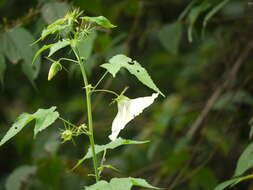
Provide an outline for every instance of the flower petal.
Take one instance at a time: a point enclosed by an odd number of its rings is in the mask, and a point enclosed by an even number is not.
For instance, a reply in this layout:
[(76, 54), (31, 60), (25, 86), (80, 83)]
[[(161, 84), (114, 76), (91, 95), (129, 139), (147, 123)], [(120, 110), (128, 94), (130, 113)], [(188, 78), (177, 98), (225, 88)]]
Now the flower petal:
[(118, 112), (112, 124), (112, 132), (110, 136), (109, 137), (112, 141), (116, 139), (121, 130), (125, 127), (125, 125), (129, 122), (135, 117), (141, 113), (142, 113), (145, 108), (152, 104), (159, 94), (157, 93), (155, 93), (151, 95), (153, 96), (142, 97), (134, 99), (123, 98), (123, 99), (118, 100)]

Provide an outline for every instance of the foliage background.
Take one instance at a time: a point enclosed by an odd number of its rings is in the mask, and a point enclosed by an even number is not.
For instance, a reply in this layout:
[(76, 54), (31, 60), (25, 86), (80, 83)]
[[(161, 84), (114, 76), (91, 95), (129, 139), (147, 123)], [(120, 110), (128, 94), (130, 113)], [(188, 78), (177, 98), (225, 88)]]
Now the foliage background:
[[(151, 144), (134, 146), (129, 145), (109, 154), (107, 161), (121, 170), (119, 174), (107, 169), (104, 175), (105, 180), (112, 176), (121, 176), (146, 177), (151, 184), (172, 189), (192, 189), (211, 190), (221, 181), (228, 179), (232, 176), (238, 157), (250, 141), (249, 135), (253, 101), (252, 92), (252, 37), (253, 8), (249, 1), (231, 0), (211, 19), (203, 31), (203, 21), (212, 8), (220, 2), (211, 0), (198, 1), (182, 19), (177, 19), (191, 1), (179, 0), (162, 0), (158, 1), (146, 0), (74, 0), (64, 1), (42, 0), (0, 0), (1, 27), (0, 32), (0, 78), (2, 82), (0, 97), (0, 137), (2, 137), (19, 114), (23, 112), (32, 113), (40, 107), (45, 108), (55, 105), (64, 117), (76, 123), (81, 123), (87, 119), (83, 112), (84, 102), (80, 73), (72, 67), (69, 73), (62, 72), (51, 82), (46, 81), (49, 67), (48, 61), (40, 57), (40, 67), (33, 68), (30, 64), (37, 47), (30, 47), (28, 42), (38, 38), (40, 31), (49, 23), (63, 15), (71, 6), (78, 7), (88, 15), (95, 16), (104, 15), (119, 27), (113, 30), (99, 33), (94, 41), (84, 47), (88, 54), (93, 46), (88, 64), (89, 75), (93, 83), (99, 79), (103, 70), (97, 66), (105, 62), (113, 55), (121, 52), (139, 61), (149, 72), (154, 80), (167, 96), (160, 99), (127, 127), (122, 136), (126, 138), (143, 140), (150, 139)], [(85, 154), (88, 144), (86, 137), (75, 138), (75, 144), (59, 144), (59, 128), (63, 128), (62, 122), (57, 122), (50, 130), (41, 134), (37, 139), (33, 139), (32, 130), (28, 128), (14, 139), (0, 149), (0, 190), (5, 189), (5, 184), (13, 185), (13, 181), (23, 178), (22, 183), (28, 189), (77, 189), (81, 189), (82, 185), (87, 185), (92, 181), (90, 177), (86, 177), (92, 168), (89, 162), (73, 172), (69, 172), (74, 163)], [(103, 94), (94, 97), (95, 137), (98, 144), (107, 143), (112, 119), (116, 113), (116, 105), (107, 106), (112, 101), (110, 96)], [(130, 87), (126, 94), (130, 97), (137, 97), (151, 94), (150, 90), (143, 87), (123, 71), (114, 81), (109, 76), (103, 85), (120, 92), (126, 85)], [(238, 185), (239, 189), (252, 189), (252, 182), (248, 181)], [(194, 40), (190, 43), (188, 37), (190, 29)], [(63, 50), (57, 56), (69, 54), (68, 50)], [(211, 4), (209, 8), (205, 8), (204, 2)], [(15, 190), (14, 185), (10, 188)]]

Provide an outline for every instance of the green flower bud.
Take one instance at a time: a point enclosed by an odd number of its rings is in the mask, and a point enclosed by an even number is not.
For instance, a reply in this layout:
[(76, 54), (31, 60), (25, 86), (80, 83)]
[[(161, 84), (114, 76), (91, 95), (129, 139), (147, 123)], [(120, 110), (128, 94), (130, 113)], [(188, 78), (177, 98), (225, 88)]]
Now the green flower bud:
[(63, 143), (72, 139), (73, 135), (73, 132), (72, 131), (67, 129), (68, 130), (63, 131), (61, 135), (62, 140), (63, 138)]
[(61, 69), (62, 71), (62, 67), (60, 63), (56, 61), (56, 62), (53, 63), (50, 68), (48, 75), (48, 81), (50, 81)]

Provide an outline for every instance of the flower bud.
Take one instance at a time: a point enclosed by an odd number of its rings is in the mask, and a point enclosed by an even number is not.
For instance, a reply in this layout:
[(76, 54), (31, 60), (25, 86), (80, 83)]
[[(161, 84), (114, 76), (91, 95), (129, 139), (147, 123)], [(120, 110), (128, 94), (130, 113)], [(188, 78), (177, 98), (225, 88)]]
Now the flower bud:
[(56, 62), (53, 63), (50, 68), (48, 75), (48, 81), (50, 81), (61, 69), (62, 71), (62, 67), (60, 63), (56, 61)]

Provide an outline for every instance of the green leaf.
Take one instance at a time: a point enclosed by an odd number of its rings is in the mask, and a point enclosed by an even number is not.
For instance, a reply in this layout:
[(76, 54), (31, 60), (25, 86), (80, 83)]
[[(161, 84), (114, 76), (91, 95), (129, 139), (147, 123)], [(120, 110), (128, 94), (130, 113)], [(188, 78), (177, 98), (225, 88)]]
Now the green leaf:
[(194, 7), (195, 8), (192, 8), (191, 12), (190, 12), (188, 17), (190, 25), (188, 28), (188, 39), (191, 43), (193, 41), (192, 36), (192, 34), (195, 23), (200, 15), (202, 13), (207, 10), (211, 6), (209, 2), (209, 1), (204, 0), (206, 1), (204, 1), (200, 4), (199, 5)]
[(50, 51), (48, 57), (49, 57), (59, 50), (69, 45), (70, 45), (70, 41), (64, 40), (60, 41), (59, 41), (53, 44), (50, 44), (53, 46), (50, 47)]
[(36, 136), (38, 132), (39, 132), (45, 129), (50, 125), (59, 117), (59, 114), (56, 110), (55, 112), (56, 107), (55, 106), (48, 109), (40, 109), (36, 112), (34, 114), (24, 113), (20, 115), (8, 131), (0, 142), (0, 147), (10, 139), (20, 132), (25, 126), (33, 120), (35, 119), (36, 121), (34, 132), (34, 136)]
[(235, 176), (239, 176), (241, 175), (249, 169), (252, 168), (253, 164), (253, 143), (249, 144), (248, 146), (241, 155), (237, 163), (236, 169), (234, 175)]
[[(128, 140), (120, 138), (117, 139), (105, 145), (95, 145), (95, 153), (98, 154), (105, 151), (109, 149), (114, 149), (118, 147), (123, 145), (136, 144), (142, 144), (150, 142), (148, 141), (140, 141)], [(73, 170), (74, 169), (84, 162), (87, 159), (92, 158), (92, 151), (90, 146), (88, 150), (88, 151), (84, 157), (78, 161), (78, 163), (74, 166)]]
[(224, 182), (220, 184), (217, 186), (216, 187), (214, 190), (222, 190), (232, 185), (238, 181), (238, 178), (234, 179), (232, 179)]
[(52, 44), (48, 44), (50, 45), (45, 45), (37, 51), (33, 59), (32, 63), (33, 65), (35, 61), (40, 54), (44, 51), (52, 47), (54, 45)]
[(42, 16), (47, 23), (50, 24), (57, 20), (62, 18), (63, 17), (64, 17), (67, 12), (69, 8), (67, 4), (65, 3), (51, 2), (53, 3), (48, 3), (43, 6), (41, 11), (42, 15)]
[(0, 142), (0, 146), (1, 146), (5, 143), (10, 139), (20, 132), (26, 125), (34, 119), (35, 119), (32, 114), (24, 113), (20, 115), (9, 130), (8, 131), (1, 141)]
[(44, 40), (47, 36), (51, 34), (56, 34), (54, 33), (59, 32), (64, 30), (69, 26), (67, 25), (57, 25), (53, 26), (49, 25), (47, 28), (42, 31), (41, 36), (39, 40)]
[(4, 80), (4, 76), (6, 68), (6, 65), (4, 56), (0, 54), (0, 81), (3, 86)]
[(107, 18), (103, 16), (93, 17), (86, 16), (81, 18), (84, 20), (90, 22), (96, 23), (96, 24), (101, 26), (105, 28), (112, 28), (116, 27), (115, 25), (111, 24), (111, 23)]
[(178, 18), (179, 21), (181, 21), (188, 13), (194, 5), (198, 0), (192, 0), (187, 6), (184, 10), (180, 15)]
[(88, 59), (90, 56), (92, 52), (93, 48), (94, 42), (97, 36), (97, 33), (95, 32), (93, 32), (85, 39), (77, 42), (77, 48), (80, 53), (80, 56), (86, 58), (84, 59)]
[(36, 137), (37, 134), (48, 127), (53, 123), (54, 123), (57, 118), (59, 117), (59, 113), (56, 111), (56, 107), (54, 106), (48, 109), (40, 109), (32, 115), (36, 118), (36, 122), (34, 130), (34, 136)]
[(161, 28), (158, 34), (159, 39), (161, 43), (168, 52), (175, 54), (177, 54), (182, 34), (182, 24), (178, 22), (174, 22), (176, 23), (168, 24), (166, 25)]
[(100, 181), (93, 185), (86, 187), (85, 186), (85, 190), (131, 190), (132, 186), (136, 186), (153, 189), (160, 189), (162, 188), (158, 188), (151, 185), (143, 179), (138, 178), (134, 178), (131, 177), (127, 178), (112, 178), (109, 183), (103, 180)]
[(35, 79), (36, 79), (39, 73), (40, 64), (40, 56), (37, 60), (37, 64), (36, 65), (32, 65), (33, 56), (38, 50), (39, 49), (37, 45), (31, 46), (30, 44), (34, 41), (34, 37), (25, 29), (20, 27), (21, 28), (16, 28), (3, 34), (2, 43), (3, 41), (3, 50), (5, 55), (10, 61), (14, 63), (18, 63), (18, 61), (22, 60), (22, 69), (24, 73), (28, 78), (31, 82)]
[(5, 187), (6, 187), (6, 190), (21, 190), (25, 187), (23, 186), (24, 182), (29, 181), (30, 177), (30, 176), (35, 174), (37, 168), (34, 166), (21, 166), (13, 171), (7, 179)]
[(224, 0), (222, 1), (209, 12), (205, 17), (203, 22), (203, 26), (206, 27), (207, 24), (210, 19), (219, 11), (231, 0)]
[(104, 68), (113, 75), (114, 78), (118, 72), (121, 68), (124, 68), (128, 70), (131, 74), (135, 75), (138, 80), (148, 87), (159, 93), (163, 96), (165, 95), (158, 89), (158, 88), (154, 83), (153, 81), (146, 70), (136, 61), (134, 61), (130, 58), (124, 55), (120, 54), (113, 57), (109, 60), (109, 63), (103, 64), (100, 66)]

